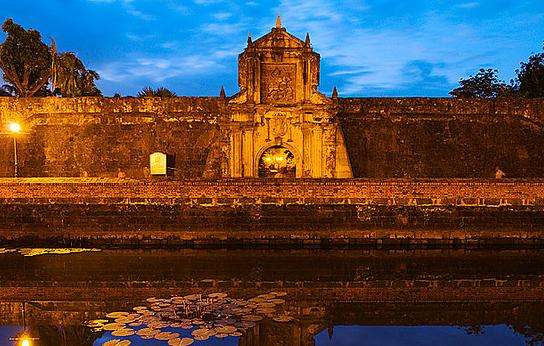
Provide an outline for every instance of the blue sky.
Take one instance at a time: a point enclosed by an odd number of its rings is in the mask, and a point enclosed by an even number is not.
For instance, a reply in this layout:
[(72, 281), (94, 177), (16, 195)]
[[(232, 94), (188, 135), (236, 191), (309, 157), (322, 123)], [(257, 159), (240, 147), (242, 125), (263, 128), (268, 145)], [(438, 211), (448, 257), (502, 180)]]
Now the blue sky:
[(222, 84), (230, 95), (237, 91), (237, 55), (245, 47), (248, 31), (255, 38), (268, 32), (274, 24), (276, 14), (280, 14), (287, 30), (301, 38), (309, 31), (314, 49), (322, 55), (321, 90), (329, 95), (334, 84), (339, 87), (340, 96), (446, 96), (461, 77), (467, 77), (481, 67), (499, 68), (501, 78), (509, 80), (522, 60), (526, 60), (530, 53), (541, 51), (544, 40), (544, 0), (375, 0), (357, 1), (281, 0), (277, 1), (237, 0), (0, 0), (0, 19), (11, 17), (25, 27), (38, 29), (48, 43), (51, 36), (56, 40), (60, 51), (75, 51), (89, 68), (97, 70), (102, 78), (98, 84), (106, 96), (118, 92), (124, 95), (132, 95), (145, 86), (166, 86), (180, 95), (217, 95)]

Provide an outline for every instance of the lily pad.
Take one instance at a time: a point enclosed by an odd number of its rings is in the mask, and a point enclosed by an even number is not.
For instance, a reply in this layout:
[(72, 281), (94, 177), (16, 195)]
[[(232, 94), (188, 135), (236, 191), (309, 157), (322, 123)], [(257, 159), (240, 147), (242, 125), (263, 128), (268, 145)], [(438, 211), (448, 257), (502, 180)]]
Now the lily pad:
[(195, 341), (191, 338), (186, 338), (186, 337), (184, 338), (177, 338), (171, 339), (168, 341), (168, 345), (171, 346), (186, 346), (190, 345)]
[(115, 336), (130, 336), (135, 334), (135, 331), (131, 329), (125, 328), (123, 329), (118, 329), (112, 332), (112, 335)]
[(105, 342), (101, 345), (106, 346), (128, 346), (131, 344), (130, 340), (124, 340), (114, 339)]

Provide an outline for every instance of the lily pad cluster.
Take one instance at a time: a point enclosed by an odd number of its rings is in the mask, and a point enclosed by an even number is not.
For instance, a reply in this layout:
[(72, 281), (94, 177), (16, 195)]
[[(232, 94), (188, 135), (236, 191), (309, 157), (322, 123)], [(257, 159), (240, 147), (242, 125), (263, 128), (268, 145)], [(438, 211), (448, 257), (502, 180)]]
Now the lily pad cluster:
[[(195, 340), (201, 341), (213, 338), (239, 337), (255, 326), (257, 322), (267, 318), (277, 322), (288, 322), (295, 320), (293, 316), (285, 310), (285, 300), (286, 292), (271, 292), (259, 295), (248, 300), (231, 298), (225, 293), (220, 292), (205, 295), (197, 294), (167, 298), (147, 298), (147, 305), (137, 306), (133, 308), (131, 312), (121, 311), (107, 314), (105, 319), (100, 319), (86, 322), (86, 326), (92, 328), (94, 332), (110, 331), (112, 336), (120, 338), (136, 336), (142, 339), (150, 339), (166, 341), (171, 346), (191, 345)], [(122, 339), (108, 340), (104, 345), (113, 346), (130, 345), (130, 340)]]

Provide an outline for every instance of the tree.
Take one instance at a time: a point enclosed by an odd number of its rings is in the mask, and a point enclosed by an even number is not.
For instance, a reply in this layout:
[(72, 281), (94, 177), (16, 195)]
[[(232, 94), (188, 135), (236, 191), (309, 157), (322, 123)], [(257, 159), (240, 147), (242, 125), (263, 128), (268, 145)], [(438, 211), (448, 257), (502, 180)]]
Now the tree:
[(148, 86), (148, 87), (143, 88), (137, 95), (139, 97), (175, 97), (176, 95), (175, 93), (166, 88), (162, 87), (160, 87), (156, 89), (154, 89)]
[(82, 61), (72, 52), (65, 52), (58, 55), (54, 53), (51, 76), (52, 84), (52, 88), (61, 95), (66, 97), (85, 96), (99, 96), (102, 94), (95, 84), (95, 80), (99, 79), (98, 73), (92, 70), (86, 69)]
[(154, 89), (148, 86), (149, 87), (145, 87), (140, 91), (138, 92), (137, 97), (154, 97)]
[(16, 91), (14, 87), (8, 84), (3, 84), (5, 85), (0, 86), (0, 96), (14, 96), (16, 95)]
[(517, 83), (520, 95), (520, 96), (530, 98), (537, 98), (544, 97), (544, 53), (540, 53), (538, 54), (534, 54), (529, 57), (528, 62), (522, 62), (519, 70), (516, 70), (517, 76)]
[(480, 69), (477, 74), (466, 79), (460, 79), (460, 87), (453, 89), (450, 93), (451, 96), (459, 98), (484, 98), (486, 99), (512, 95), (515, 92), (513, 87), (498, 79), (497, 75), (498, 71), (494, 69)]
[(79, 58), (73, 52), (57, 53), (56, 43), (53, 41), (50, 48), (43, 42), (39, 32), (32, 29), (26, 30), (9, 19), (4, 22), (2, 28), (7, 34), (5, 42), (0, 45), (0, 67), (4, 73), (3, 77), (10, 87), (8, 91), (11, 95), (24, 97), (35, 96), (48, 96), (54, 94), (65, 96), (98, 96), (102, 94), (94, 82), (99, 79), (98, 73), (87, 69)]
[(6, 40), (0, 46), (0, 67), (3, 71), (3, 79), (16, 89), (16, 95), (25, 97), (32, 96), (44, 91), (50, 77), (51, 55), (48, 46), (42, 42), (41, 36), (38, 31), (31, 29), (27, 30), (15, 23), (11, 19), (7, 19), (2, 25), (2, 29), (6, 34)]

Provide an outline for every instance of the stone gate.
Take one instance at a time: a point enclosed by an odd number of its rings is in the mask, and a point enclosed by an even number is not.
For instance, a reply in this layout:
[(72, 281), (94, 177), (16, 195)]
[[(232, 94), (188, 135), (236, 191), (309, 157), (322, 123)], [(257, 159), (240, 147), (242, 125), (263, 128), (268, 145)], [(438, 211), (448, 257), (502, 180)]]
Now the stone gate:
[[(240, 91), (229, 101), (230, 117), (228, 121), (220, 126), (227, 130), (229, 141), (224, 141), (224, 151), (230, 154), (225, 156), (228, 160), (229, 173), (230, 177), (290, 177), (351, 177), (352, 173), (341, 129), (338, 125), (332, 100), (318, 91), (320, 67), (320, 57), (311, 47), (309, 35), (303, 41), (287, 32), (278, 17), (275, 27), (269, 33), (254, 41), (249, 36), (246, 49), (239, 56), (238, 80)], [(270, 148), (277, 148), (277, 154), (273, 154)]]

